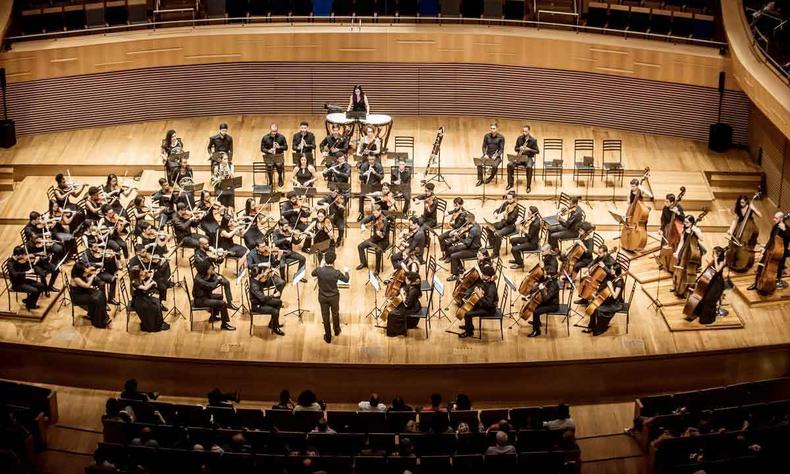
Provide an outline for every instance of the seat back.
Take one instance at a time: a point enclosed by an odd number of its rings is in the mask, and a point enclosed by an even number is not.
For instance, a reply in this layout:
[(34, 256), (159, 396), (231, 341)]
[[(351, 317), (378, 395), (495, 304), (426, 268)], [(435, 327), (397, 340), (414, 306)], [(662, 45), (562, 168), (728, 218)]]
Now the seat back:
[(439, 12), (439, 4), (438, 0), (419, 0), (419, 15), (426, 17), (436, 17)]
[[(443, 228), (445, 222), (447, 205), (447, 200), (437, 197), (436, 200), (437, 222), (434, 228), (439, 228), (439, 229)], [(441, 216), (441, 218), (438, 217)]]
[(582, 163), (584, 157), (589, 156), (594, 158), (594, 139), (574, 139), (574, 163)]
[(602, 142), (602, 161), (605, 163), (622, 163), (622, 140), (618, 139), (604, 139)]
[(544, 138), (543, 143), (543, 153), (542, 157), (544, 169), (548, 161), (552, 166), (554, 161), (563, 161), (563, 149), (564, 141), (560, 138)]
[(442, 17), (460, 17), (461, 13), (461, 0), (440, 0), (440, 13)]

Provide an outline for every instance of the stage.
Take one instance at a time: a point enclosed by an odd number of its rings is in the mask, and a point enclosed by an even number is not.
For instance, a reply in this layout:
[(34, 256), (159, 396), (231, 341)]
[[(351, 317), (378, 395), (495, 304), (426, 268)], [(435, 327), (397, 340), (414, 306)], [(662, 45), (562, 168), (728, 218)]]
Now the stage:
[[(194, 332), (183, 318), (170, 318), (171, 330), (154, 334), (140, 332), (137, 316), (132, 315), (127, 333), (125, 311), (114, 311), (111, 329), (95, 329), (79, 315), (73, 327), (70, 308), (56, 301), (42, 318), (20, 319), (13, 304), (0, 319), (0, 352), (6, 361), (0, 369), (1, 377), (108, 389), (129, 376), (155, 381), (160, 390), (176, 395), (204, 394), (210, 386), (237, 387), (259, 399), (273, 399), (281, 387), (316, 386), (327, 400), (365, 396), (372, 390), (423, 397), (426, 390), (454, 391), (463, 388), (482, 400), (557, 400), (558, 396), (575, 402), (631, 397), (638, 393), (680, 390), (786, 375), (790, 368), (787, 300), (754, 306), (736, 290), (727, 292), (727, 300), (743, 323), (743, 328), (710, 330), (702, 327), (671, 331), (641, 284), (656, 284), (650, 255), (634, 260), (626, 285), (627, 295), (637, 281), (627, 335), (623, 315), (615, 317), (609, 332), (594, 338), (573, 325), (581, 319), (571, 311), (570, 336), (560, 318), (553, 318), (543, 337), (526, 338), (532, 328), (524, 321), (505, 318), (503, 341), (496, 322), (484, 321), (482, 339), (461, 339), (445, 330), (458, 331), (454, 305), (448, 308), (448, 318), (433, 317), (428, 337), (422, 323), (405, 337), (388, 338), (367, 314), (376, 300), (365, 271), (352, 270), (358, 263), (356, 244), (364, 238), (356, 224), (350, 224), (346, 244), (338, 250), (337, 268), (351, 267), (351, 286), (341, 291), (342, 335), (324, 344), (313, 279), (300, 286), (305, 318), (283, 317), (285, 338), (268, 333), (268, 316), (255, 316), (253, 336), (249, 336), (249, 314), (239, 314), (232, 320), (238, 331), (225, 332), (206, 324), (207, 314), (197, 312)], [(649, 185), (656, 197), (648, 229), (655, 234), (664, 194), (688, 187), (683, 206), (695, 216), (708, 207), (709, 213), (702, 225), (707, 248), (724, 243), (724, 233), (732, 218), (732, 201), (711, 178), (710, 173), (732, 174), (746, 180), (758, 170), (744, 151), (711, 153), (703, 142), (549, 122), (530, 123), (542, 149), (543, 138), (564, 138), (565, 172), (562, 183), (544, 182), (537, 170), (532, 194), (525, 195), (522, 174), (518, 197), (520, 204), (538, 206), (544, 216), (552, 213), (558, 192), (582, 195), (582, 208), (610, 245), (617, 245), (617, 226), (607, 211), (625, 212), (628, 181), (648, 166), (653, 170)], [(205, 145), (219, 122), (228, 121), (235, 144), (234, 163), (246, 183), (236, 198), (239, 205), (249, 190), (252, 161), (258, 158), (260, 138), (274, 120), (289, 141), (302, 116), (237, 116), (179, 119), (22, 137), (16, 148), (0, 151), (0, 163), (15, 170), (16, 191), (0, 193), (0, 248), (5, 256), (16, 243), (29, 210), (45, 210), (45, 188), (54, 183), (54, 174), (68, 170), (79, 182), (102, 183), (108, 171), (136, 180), (141, 193), (150, 195), (161, 172), (159, 145), (166, 130), (174, 127), (182, 138), (198, 179), (209, 174)], [(483, 203), (470, 159), (480, 154), (480, 143), (491, 119), (472, 117), (395, 117), (393, 135), (415, 136), (415, 172), (422, 172), (439, 125), (448, 127), (442, 147), (442, 168), (452, 188), (437, 184), (437, 195), (447, 200), (461, 195), (479, 218), (489, 217), (504, 192), (504, 178), (486, 188), (487, 199)], [(600, 139), (623, 139), (624, 184), (602, 181), (599, 171), (589, 184), (572, 180), (574, 138), (596, 139), (596, 163), (600, 166)], [(509, 152), (523, 122), (499, 120)], [(446, 282), (447, 271), (436, 273), (447, 289), (444, 298), (434, 297), (432, 310), (449, 307), (451, 283)], [(773, 204), (762, 200), (761, 243), (768, 234)], [(504, 274), (518, 285), (525, 272), (508, 269), (509, 252), (503, 254)], [(297, 308), (295, 288), (286, 287), (284, 314)], [(323, 117), (306, 117), (319, 141), (323, 136)], [(183, 289), (175, 289), (175, 306), (189, 314)], [(191, 283), (186, 259), (181, 259), (180, 275)], [(240, 287), (233, 285), (235, 302), (240, 303)], [(350, 221), (355, 221), (356, 200), (352, 200)], [(234, 263), (222, 271), (233, 279)], [(0, 311), (6, 311), (6, 295), (1, 296)], [(387, 258), (383, 278), (392, 272)], [(516, 300), (512, 310), (518, 312), (522, 302)], [(658, 284), (669, 288), (667, 275)], [(533, 256), (525, 262), (528, 269), (535, 262)], [(314, 264), (308, 258), (308, 276)]]

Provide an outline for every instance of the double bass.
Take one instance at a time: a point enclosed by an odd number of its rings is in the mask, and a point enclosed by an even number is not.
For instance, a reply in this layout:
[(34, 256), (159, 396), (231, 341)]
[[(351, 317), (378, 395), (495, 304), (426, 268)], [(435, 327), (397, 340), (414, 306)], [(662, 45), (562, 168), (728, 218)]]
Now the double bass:
[(478, 286), (474, 289), (469, 297), (465, 299), (459, 308), (457, 309), (456, 314), (457, 319), (463, 320), (468, 312), (471, 311), (478, 301), (484, 297), (483, 289)]
[[(677, 262), (674, 268), (672, 279), (674, 291), (675, 295), (679, 298), (686, 298), (689, 286), (696, 280), (702, 257), (699, 243), (696, 235), (692, 232), (688, 234), (688, 238), (684, 238), (683, 245), (676, 252), (676, 258)], [(707, 215), (709, 209), (704, 209), (702, 213), (696, 218), (695, 226)]]
[[(778, 235), (773, 238), (773, 243), (767, 243), (756, 271), (755, 288), (758, 293), (765, 296), (773, 294), (776, 289), (776, 277), (780, 263), (785, 251), (784, 244), (784, 239)], [(783, 221), (790, 218), (790, 213), (786, 213), (782, 219)]]
[[(682, 221), (677, 214), (673, 212), (673, 216), (669, 223), (662, 229), (663, 235), (663, 243), (659, 253), (659, 265), (667, 271), (671, 271), (674, 265), (674, 260), (673, 255), (679, 243), (683, 225)], [(681, 185), (680, 192), (676, 198), (674, 205), (676, 209), (686, 192), (686, 188)]]
[[(647, 226), (650, 210), (643, 202), (641, 190), (637, 189), (636, 193), (626, 212), (625, 223), (621, 232), (621, 245), (624, 250), (631, 251), (638, 251), (644, 249), (647, 241)], [(647, 167), (639, 182), (640, 186), (649, 177), (650, 171)]]
[(683, 314), (688, 318), (692, 318), (698, 306), (702, 301), (707, 293), (709, 285), (716, 273), (716, 268), (715, 263), (711, 262), (702, 273), (697, 280), (694, 290), (688, 297), (683, 308)]
[(736, 272), (742, 273), (748, 270), (754, 265), (755, 255), (754, 247), (756, 246), (759, 232), (753, 217), (753, 211), (752, 206), (755, 200), (759, 199), (762, 191), (758, 190), (751, 199), (742, 219), (737, 225), (730, 236), (730, 241), (727, 247), (725, 254), (726, 261), (729, 268)]

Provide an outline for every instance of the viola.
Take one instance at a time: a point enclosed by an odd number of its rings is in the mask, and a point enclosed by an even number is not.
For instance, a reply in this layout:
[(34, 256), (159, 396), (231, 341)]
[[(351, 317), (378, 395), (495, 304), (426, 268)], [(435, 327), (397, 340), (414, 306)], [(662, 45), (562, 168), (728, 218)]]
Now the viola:
[[(683, 222), (676, 213), (673, 213), (673, 217), (663, 230), (662, 228), (664, 242), (659, 253), (659, 263), (662, 268), (669, 271), (674, 267), (673, 254), (678, 246), (683, 228)], [(673, 207), (676, 209), (686, 192), (686, 188), (682, 185)]]
[(739, 273), (747, 271), (754, 265), (755, 255), (754, 249), (757, 243), (759, 232), (753, 217), (752, 204), (762, 195), (759, 189), (751, 199), (749, 205), (742, 218), (736, 226), (730, 238), (730, 242), (727, 247), (725, 254), (728, 267), (734, 271)]
[(536, 264), (522, 280), (519, 286), (518, 290), (521, 295), (526, 296), (530, 293), (538, 282), (542, 279), (544, 275), (544, 271), (540, 264)]
[[(637, 190), (633, 200), (629, 205), (626, 215), (625, 224), (621, 232), (621, 245), (624, 250), (633, 251), (638, 251), (644, 249), (647, 241), (647, 226), (650, 210), (643, 202), (641, 191)], [(650, 170), (647, 167), (640, 181), (640, 186), (649, 176)]]
[(474, 267), (467, 271), (459, 278), (453, 291), (453, 298), (458, 304), (462, 304), (463, 297), (468, 289), (472, 287), (480, 278), (480, 273), (476, 267)]
[[(692, 282), (696, 280), (697, 275), (701, 261), (701, 253), (697, 237), (693, 231), (685, 236), (682, 247), (676, 251), (677, 255), (677, 263), (674, 268), (673, 275), (673, 285), (675, 295), (680, 298), (686, 298), (688, 289)], [(706, 208), (696, 219), (697, 224), (704, 218), (708, 211)]]
[(474, 289), (469, 297), (464, 300), (461, 306), (457, 309), (456, 314), (457, 319), (463, 320), (468, 312), (471, 311), (478, 301), (483, 298), (484, 294), (483, 290), (479, 286)]

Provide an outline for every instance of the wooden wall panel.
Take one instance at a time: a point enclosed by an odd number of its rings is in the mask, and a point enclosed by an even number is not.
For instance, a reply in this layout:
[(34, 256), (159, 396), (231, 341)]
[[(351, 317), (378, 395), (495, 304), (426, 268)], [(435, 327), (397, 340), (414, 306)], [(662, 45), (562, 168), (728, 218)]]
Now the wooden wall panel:
[[(465, 64), (277, 63), (254, 62), (171, 66), (9, 83), (9, 111), (21, 134), (39, 133), (82, 127), (107, 125), (173, 117), (240, 114), (321, 113), (324, 102), (346, 105), (353, 82), (363, 83), (369, 95), (373, 110), (394, 115), (466, 115), (566, 122), (706, 140), (709, 124), (716, 120), (719, 93), (716, 88), (687, 85), (583, 72), (513, 66)], [(746, 143), (748, 135), (749, 101), (741, 91), (726, 91), (722, 120), (734, 126), (736, 143)]]
[(766, 195), (776, 205), (786, 211), (790, 209), (790, 141), (756, 106), (752, 105), (752, 119), (749, 126), (749, 143), (750, 153), (755, 159), (760, 158), (762, 167), (766, 174)]

